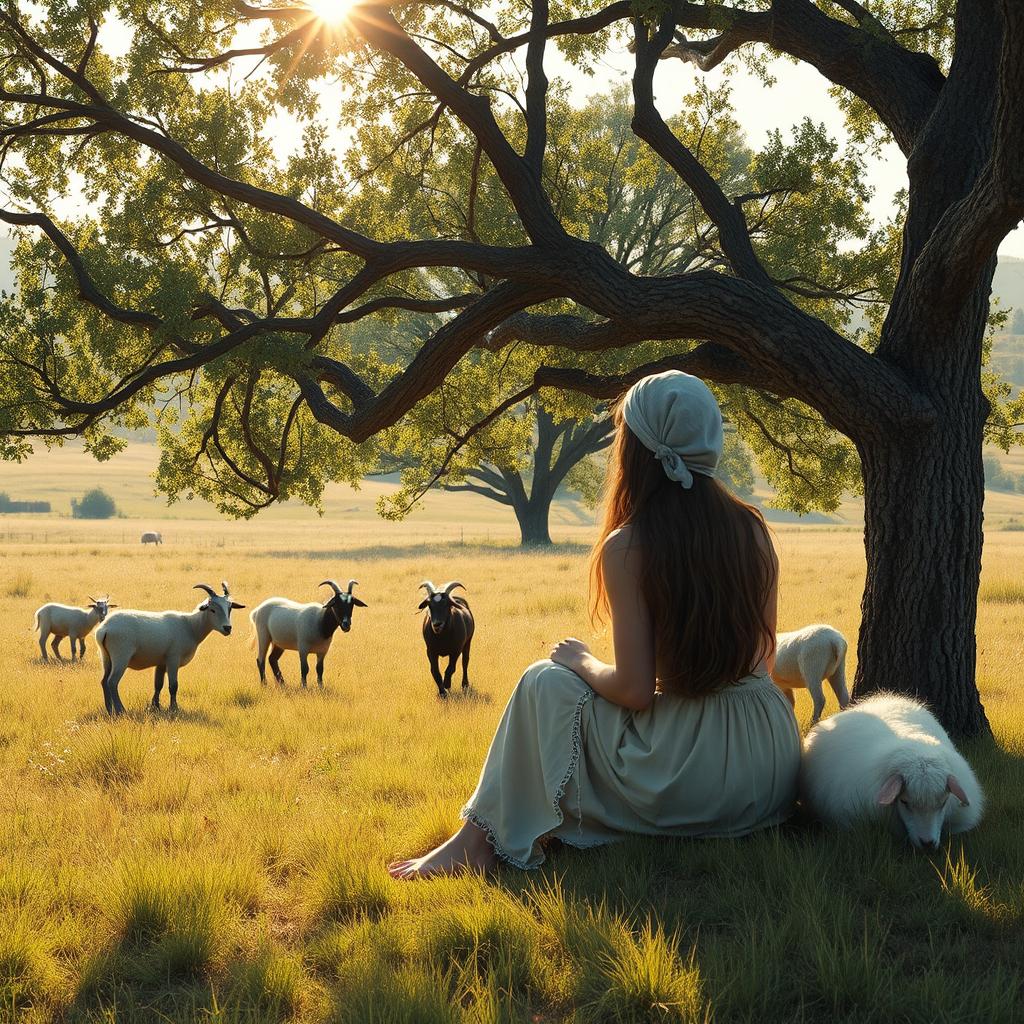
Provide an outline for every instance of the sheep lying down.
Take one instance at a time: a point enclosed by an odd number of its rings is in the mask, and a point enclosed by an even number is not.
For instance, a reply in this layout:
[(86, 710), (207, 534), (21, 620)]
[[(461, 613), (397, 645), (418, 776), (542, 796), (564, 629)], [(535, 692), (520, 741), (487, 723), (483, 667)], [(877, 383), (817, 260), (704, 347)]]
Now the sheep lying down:
[(975, 827), (982, 815), (984, 802), (982, 790), (969, 764), (959, 753), (933, 714), (921, 703), (897, 694), (878, 694), (832, 716), (812, 728), (805, 739), (800, 774), (801, 801), (818, 819), (845, 828), (867, 820), (887, 822), (895, 834), (905, 834), (915, 849), (936, 849), (943, 833), (960, 833)]

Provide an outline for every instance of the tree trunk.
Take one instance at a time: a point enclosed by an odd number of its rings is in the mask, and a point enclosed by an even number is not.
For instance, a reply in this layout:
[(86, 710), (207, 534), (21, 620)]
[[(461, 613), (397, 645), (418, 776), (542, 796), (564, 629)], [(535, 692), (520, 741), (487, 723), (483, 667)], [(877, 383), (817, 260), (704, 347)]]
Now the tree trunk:
[(521, 546), (550, 546), (552, 543), (549, 531), (549, 516), (551, 499), (544, 500), (536, 496), (527, 503), (514, 505), (514, 509), (521, 532)]
[(926, 702), (951, 734), (961, 739), (990, 731), (976, 685), (976, 641), (974, 629), (981, 564), (984, 481), (982, 458), (983, 429), (988, 407), (975, 375), (941, 402), (941, 422), (925, 436), (877, 438), (861, 448), (865, 498), (865, 539), (867, 566), (854, 697), (887, 690), (910, 694)]

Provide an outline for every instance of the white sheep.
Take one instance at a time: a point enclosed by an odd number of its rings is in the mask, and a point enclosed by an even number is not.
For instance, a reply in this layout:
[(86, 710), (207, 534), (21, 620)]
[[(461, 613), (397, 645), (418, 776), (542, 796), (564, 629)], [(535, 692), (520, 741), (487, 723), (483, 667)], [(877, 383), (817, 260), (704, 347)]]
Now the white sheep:
[(848, 643), (839, 631), (826, 624), (813, 624), (796, 631), (778, 634), (774, 668), (770, 676), (778, 687), (783, 690), (793, 704), (792, 688), (808, 688), (813, 702), (812, 724), (817, 723), (824, 708), (823, 680), (827, 678), (839, 702), (840, 708), (845, 708), (851, 703), (845, 677), (845, 661)]
[(845, 828), (861, 821), (886, 821), (895, 832), (905, 832), (915, 849), (936, 849), (944, 830), (955, 834), (975, 827), (983, 813), (983, 794), (974, 773), (932, 713), (920, 702), (895, 694), (877, 694), (819, 723), (806, 736), (800, 774), (800, 794), (805, 807), (820, 819)]
[(110, 604), (109, 598), (95, 599), (89, 596), (89, 607), (83, 608), (55, 603), (48, 603), (36, 610), (33, 628), (39, 632), (39, 646), (43, 663), (48, 662), (46, 643), (48, 637), (52, 634), (51, 648), (58, 660), (63, 661), (59, 648), (60, 641), (67, 636), (71, 638), (71, 662), (76, 661), (76, 641), (78, 649), (77, 654), (79, 659), (84, 658), (86, 637), (98, 623), (102, 623), (107, 616), (109, 608), (116, 608), (117, 604)]
[(284, 678), (279, 666), (280, 657), (284, 650), (298, 651), (301, 670), (301, 685), (306, 688), (308, 672), (308, 654), (315, 653), (318, 685), (323, 686), (324, 659), (330, 648), (334, 633), (340, 627), (343, 632), (350, 631), (353, 606), (367, 607), (364, 602), (353, 596), (352, 589), (359, 582), (352, 579), (345, 593), (334, 580), (324, 580), (319, 586), (330, 586), (335, 594), (325, 603), (314, 602), (303, 604), (281, 597), (268, 598), (255, 608), (249, 616), (253, 629), (249, 644), (257, 648), (257, 664), (261, 683), (266, 683), (265, 670), (268, 647), (270, 651), (269, 662), (276, 681), (283, 686)]
[(126, 669), (155, 668), (153, 706), (157, 709), (165, 675), (167, 676), (171, 710), (177, 710), (178, 670), (192, 660), (200, 643), (215, 629), (227, 637), (231, 632), (230, 612), (245, 606), (231, 600), (227, 582), (222, 582), (223, 596), (219, 595), (207, 584), (197, 584), (192, 588), (204, 590), (210, 596), (190, 613), (174, 611), (154, 612), (131, 610), (120, 611), (110, 616), (97, 632), (97, 641), (104, 668), (102, 685), (107, 713), (118, 715), (125, 711), (118, 692), (118, 684)]

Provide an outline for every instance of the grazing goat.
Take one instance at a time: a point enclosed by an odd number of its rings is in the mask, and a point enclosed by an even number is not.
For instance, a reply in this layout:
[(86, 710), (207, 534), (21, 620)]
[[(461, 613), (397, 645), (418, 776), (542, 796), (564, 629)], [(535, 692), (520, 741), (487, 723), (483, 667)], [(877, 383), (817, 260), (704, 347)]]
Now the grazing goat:
[(178, 670), (192, 660), (200, 643), (215, 629), (227, 637), (231, 632), (230, 611), (246, 607), (232, 600), (226, 580), (222, 585), (224, 595), (218, 595), (208, 584), (197, 584), (192, 588), (204, 590), (210, 596), (190, 613), (174, 611), (155, 612), (124, 610), (111, 615), (97, 632), (97, 641), (104, 668), (102, 685), (106, 710), (114, 716), (125, 712), (117, 689), (125, 669), (155, 669), (152, 707), (157, 708), (166, 673), (172, 711), (177, 709)]
[(847, 642), (840, 632), (827, 624), (814, 624), (796, 631), (778, 634), (774, 669), (770, 675), (777, 686), (784, 691), (792, 704), (793, 700), (792, 688), (808, 688), (813, 702), (812, 725), (818, 722), (824, 707), (823, 680), (827, 678), (841, 708), (845, 709), (851, 702), (845, 679), (845, 661), (847, 650)]
[(141, 534), (141, 542), (143, 545), (150, 544), (158, 545), (162, 544), (162, 536), (160, 532), (148, 531)]
[(805, 739), (800, 775), (800, 791), (803, 804), (820, 819), (847, 828), (861, 821), (886, 821), (895, 834), (904, 833), (916, 849), (936, 850), (944, 830), (955, 834), (973, 828), (982, 817), (983, 795), (974, 773), (931, 712), (917, 701), (895, 694), (878, 694), (830, 717), (813, 728)]
[(88, 609), (54, 603), (45, 604), (36, 610), (33, 628), (39, 632), (39, 645), (43, 663), (48, 662), (46, 643), (49, 634), (53, 636), (51, 648), (58, 660), (63, 661), (59, 648), (60, 641), (67, 636), (71, 638), (71, 662), (76, 661), (76, 641), (78, 648), (77, 654), (79, 659), (85, 658), (85, 638), (97, 624), (104, 621), (110, 608), (116, 608), (117, 604), (110, 604), (109, 598), (95, 599), (90, 596)]
[[(427, 596), (417, 608), (426, 610), (423, 620), (422, 629), (432, 676), (437, 686), (440, 698), (447, 698), (458, 657), (462, 656), (462, 690), (469, 688), (468, 671), (471, 644), (475, 628), (474, 617), (465, 599), (451, 596), (451, 591), (457, 587), (465, 589), (463, 584), (457, 581), (448, 582), (443, 588), (436, 588), (432, 582), (425, 581), (419, 586), (427, 591)], [(443, 679), (439, 669), (439, 657), (448, 657), (449, 661)]]
[(265, 672), (267, 651), (270, 647), (269, 663), (276, 680), (282, 686), (285, 681), (279, 666), (280, 657), (284, 650), (298, 651), (301, 670), (301, 686), (307, 687), (308, 654), (315, 653), (318, 685), (323, 686), (324, 659), (329, 650), (335, 630), (350, 631), (353, 606), (368, 607), (364, 602), (353, 596), (352, 589), (358, 581), (351, 579), (345, 593), (334, 580), (325, 580), (318, 586), (330, 586), (335, 594), (325, 603), (313, 602), (304, 605), (282, 597), (270, 597), (254, 608), (249, 617), (253, 627), (250, 644), (257, 647), (257, 664), (261, 683), (266, 683)]

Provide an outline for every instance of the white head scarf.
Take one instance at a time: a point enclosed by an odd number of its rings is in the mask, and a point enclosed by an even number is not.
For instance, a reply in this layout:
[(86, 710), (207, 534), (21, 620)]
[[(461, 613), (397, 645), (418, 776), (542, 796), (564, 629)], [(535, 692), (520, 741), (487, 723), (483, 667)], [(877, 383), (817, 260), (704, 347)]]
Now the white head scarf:
[(693, 472), (712, 477), (722, 453), (723, 431), (721, 411), (710, 389), (698, 378), (680, 371), (668, 371), (641, 379), (630, 388), (624, 399), (622, 409), (626, 424), (661, 463), (667, 476), (687, 489), (693, 485)]

